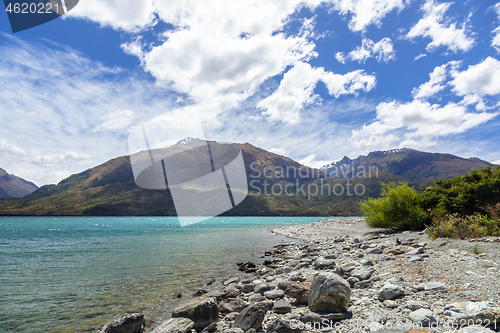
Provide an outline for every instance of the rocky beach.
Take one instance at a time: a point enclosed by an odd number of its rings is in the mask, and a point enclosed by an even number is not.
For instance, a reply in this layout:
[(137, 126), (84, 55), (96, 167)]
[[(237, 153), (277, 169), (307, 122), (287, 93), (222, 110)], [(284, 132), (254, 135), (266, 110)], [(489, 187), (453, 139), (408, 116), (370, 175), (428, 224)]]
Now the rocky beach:
[(171, 319), (162, 323), (153, 323), (141, 314), (133, 314), (110, 322), (101, 329), (101, 333), (127, 332), (182, 333), (202, 332), (245, 333), (261, 332), (272, 333), (305, 332), (378, 332), (382, 333), (437, 332), (483, 333), (500, 331), (500, 239), (496, 237), (466, 240), (446, 239), (431, 239), (422, 231), (391, 232), (386, 230), (368, 228), (362, 218), (337, 218), (297, 226), (269, 229), (273, 233), (288, 237), (291, 241), (275, 245), (273, 249), (263, 249), (260, 261), (235, 263), (239, 269), (237, 274), (206, 283), (188, 300), (173, 311)]

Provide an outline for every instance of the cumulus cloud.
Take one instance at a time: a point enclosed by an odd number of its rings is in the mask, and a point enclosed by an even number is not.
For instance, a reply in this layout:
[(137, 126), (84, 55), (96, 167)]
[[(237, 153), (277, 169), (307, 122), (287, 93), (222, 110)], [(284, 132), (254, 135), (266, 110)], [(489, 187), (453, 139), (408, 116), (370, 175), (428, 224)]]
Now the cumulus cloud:
[(445, 14), (452, 3), (438, 3), (434, 0), (427, 0), (421, 8), (424, 14), (422, 18), (414, 25), (406, 36), (411, 39), (418, 37), (428, 37), (433, 40), (427, 46), (428, 51), (432, 51), (441, 46), (445, 46), (453, 52), (464, 51), (470, 50), (475, 44), (474, 38), (469, 35), (465, 23), (461, 28), (457, 28), (457, 23), (447, 18)]
[(323, 68), (314, 68), (310, 65), (306, 63), (298, 63), (284, 75), (279, 87), (273, 94), (259, 102), (257, 106), (272, 121), (281, 121), (286, 123), (295, 124), (300, 120), (300, 112), (305, 106), (313, 104), (321, 98), (313, 93), (318, 81), (324, 82), (327, 87), (329, 94), (336, 97), (347, 94), (355, 94), (359, 91), (368, 91), (374, 88), (376, 81), (374, 76), (365, 74), (362, 70), (350, 72), (344, 75), (332, 73), (324, 70)]
[(453, 103), (449, 103), (443, 106), (419, 100), (415, 100), (408, 103), (403, 103), (396, 101), (380, 103), (376, 109), (376, 120), (372, 123), (352, 132), (352, 138), (356, 146), (361, 149), (367, 151), (375, 149), (388, 149), (395, 147), (415, 146), (426, 147), (431, 146), (435, 138), (462, 133), (494, 118), (497, 114), (484, 112), (478, 113), (468, 112), (466, 106)]
[(10, 110), (0, 113), (0, 125), (2, 132), (0, 147), (3, 168), (15, 170), (18, 175), (41, 185), (60, 181), (63, 177), (96, 165), (116, 156), (127, 154), (125, 137), (135, 123), (172, 108), (176, 96), (170, 96), (156, 87), (153, 82), (136, 78), (130, 73), (119, 68), (110, 68), (84, 57), (73, 50), (53, 44), (49, 47), (36, 43), (26, 43), (14, 37), (5, 35), (0, 37), (0, 110)]
[(402, 0), (332, 0), (334, 9), (338, 11), (343, 15), (351, 14), (352, 16), (349, 24), (349, 28), (354, 31), (361, 31), (366, 30), (366, 27), (370, 25), (380, 26), (382, 23), (382, 19), (389, 13), (394, 10), (402, 10), (405, 6), (405, 2)]
[(449, 68), (452, 68), (454, 71), (459, 65), (460, 67), (460, 62), (452, 61), (448, 63), (437, 67), (436, 66), (432, 73), (429, 74), (430, 80), (416, 88), (413, 89), (412, 93), (414, 98), (419, 99), (426, 99), (435, 95), (446, 88), (447, 83)]
[(108, 1), (86, 0), (81, 2), (72, 11), (68, 13), (68, 17), (82, 18), (91, 20), (98, 23), (102, 26), (109, 26), (116, 29), (131, 31), (141, 29), (153, 24), (155, 7), (153, 0), (114, 0)]
[(354, 50), (345, 55), (341, 52), (336, 53), (336, 58), (340, 63), (345, 63), (347, 58), (353, 61), (358, 61), (359, 63), (363, 63), (369, 58), (373, 57), (380, 61), (387, 62), (391, 60), (395, 60), (395, 53), (392, 42), (390, 38), (384, 38), (375, 44), (371, 39), (363, 38), (362, 45), (358, 47)]
[(285, 69), (299, 62), (308, 60), (316, 56), (314, 43), (310, 41), (314, 34), (314, 18), (304, 19), (299, 34), (289, 36), (282, 31), (288, 17), (303, 5), (315, 6), (314, 1), (304, 2), (297, 0), (288, 0), (284, 2), (259, 0), (253, 1), (238, 1), (216, 0), (201, 2), (200, 1), (155, 1), (156, 12), (160, 20), (172, 24), (175, 28), (163, 33), (163, 42), (152, 47), (145, 45), (139, 40), (123, 45), (125, 51), (140, 57), (145, 70), (151, 73), (162, 85), (188, 95), (194, 103), (214, 105), (213, 110), (225, 111), (235, 107), (257, 92), (259, 88), (267, 79), (282, 74)]
[(459, 95), (477, 94), (482, 96), (489, 95), (495, 95), (500, 94), (500, 61), (492, 57), (488, 57), (482, 62), (476, 65), (469, 66), (467, 70), (462, 72), (456, 71), (452, 74), (453, 78), (451, 83), (454, 87), (454, 91)]

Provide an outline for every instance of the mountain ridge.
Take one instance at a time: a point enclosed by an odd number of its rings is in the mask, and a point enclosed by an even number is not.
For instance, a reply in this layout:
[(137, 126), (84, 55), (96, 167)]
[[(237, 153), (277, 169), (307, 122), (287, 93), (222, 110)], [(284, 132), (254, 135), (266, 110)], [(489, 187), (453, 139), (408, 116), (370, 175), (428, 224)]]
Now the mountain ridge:
[(8, 173), (5, 169), (0, 168), (0, 198), (20, 198), (25, 196), (33, 192), (39, 188), (35, 184), (24, 179)]
[[(355, 159), (351, 159), (346, 156), (339, 161), (328, 164), (319, 169), (334, 177), (345, 176), (346, 171), (350, 176), (355, 177), (363, 174), (364, 170), (371, 168), (376, 168), (380, 171), (403, 177), (407, 179), (411, 182), (421, 182), (427, 184), (431, 180), (443, 178), (450, 178), (462, 175), (468, 172), (472, 169), (480, 169), (492, 164), (475, 157), (464, 158), (445, 153), (434, 153), (424, 152), (408, 148), (402, 148), (385, 151), (377, 151), (371, 152), (367, 155), (360, 155)], [(339, 172), (345, 173), (339, 176)]]
[[(325, 171), (308, 167), (288, 157), (270, 152), (247, 143), (233, 144), (242, 151), (249, 188), (249, 195), (238, 205), (222, 215), (247, 216), (360, 216), (359, 202), (366, 198), (379, 196), (381, 188), (380, 182), (407, 182), (419, 189), (433, 183), (434, 177), (424, 177), (425, 173), (450, 175), (460, 171), (456, 166), (451, 167), (448, 161), (467, 160), (451, 155), (446, 157), (413, 150), (394, 150), (388, 153), (374, 152), (362, 157), (369, 159), (362, 162), (359, 156), (357, 162), (346, 157), (342, 161), (353, 168), (341, 177), (329, 177)], [(176, 212), (170, 190), (150, 190), (139, 188), (135, 182), (129, 156), (121, 156), (94, 167), (68, 177), (55, 185), (45, 185), (23, 198), (0, 200), (0, 215), (30, 215), (139, 216), (175, 216)], [(416, 173), (414, 160), (423, 156), (434, 157), (430, 164), (425, 164)], [(215, 151), (226, 144), (209, 141), (211, 148)], [(471, 165), (482, 166), (487, 162), (472, 158)], [(321, 191), (321, 195), (312, 195), (303, 189)], [(190, 144), (198, 139), (189, 139), (178, 144)], [(276, 194), (278, 189), (288, 188), (289, 192)], [(352, 190), (357, 188), (362, 194), (353, 195)], [(368, 162), (378, 166), (370, 171)], [(386, 172), (396, 168), (399, 175)], [(419, 176), (411, 179), (407, 174)], [(167, 149), (179, 149), (174, 146)], [(408, 170), (403, 169), (406, 164)]]

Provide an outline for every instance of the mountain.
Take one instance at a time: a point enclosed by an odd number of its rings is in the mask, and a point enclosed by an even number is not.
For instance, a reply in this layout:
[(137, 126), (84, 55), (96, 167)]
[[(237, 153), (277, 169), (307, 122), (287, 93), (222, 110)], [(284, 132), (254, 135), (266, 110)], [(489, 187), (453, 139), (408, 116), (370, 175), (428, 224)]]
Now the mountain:
[(20, 198), (25, 196), (33, 192), (39, 188), (36, 185), (17, 176), (8, 174), (5, 170), (0, 168), (0, 198)]
[(423, 152), (411, 149), (404, 148), (385, 151), (377, 151), (369, 153), (367, 156), (360, 155), (355, 159), (351, 159), (346, 156), (341, 160), (319, 168), (331, 177), (357, 177), (362, 176), (364, 172), (376, 170), (402, 177), (411, 183), (420, 185), (417, 187), (431, 186), (435, 179), (450, 178), (463, 175), (469, 172), (473, 169), (478, 170), (490, 165), (491, 163), (475, 158), (463, 158), (449, 154)]
[[(149, 190), (138, 187), (134, 179), (129, 156), (122, 156), (95, 167), (73, 175), (54, 185), (43, 186), (33, 193), (21, 199), (0, 200), (0, 215), (65, 215), (162, 216), (176, 216), (176, 211), (169, 190)], [(356, 203), (360, 198), (340, 197), (337, 205), (326, 197), (305, 198), (300, 189), (312, 182), (321, 180), (326, 176), (323, 172), (305, 166), (287, 157), (275, 154), (256, 147), (250, 144), (222, 144), (210, 142), (212, 152), (216, 153), (229, 145), (241, 149), (245, 165), (250, 194), (236, 207), (225, 213), (225, 215), (296, 215), (329, 216), (337, 214), (359, 214)], [(186, 145), (195, 145), (197, 140), (186, 140), (166, 149), (168, 152), (153, 151), (153, 154), (175, 154)], [(291, 195), (274, 195), (269, 191), (286, 185)], [(375, 188), (378, 181), (370, 185), (370, 189)], [(340, 182), (330, 178), (328, 182)], [(347, 207), (347, 211), (342, 211), (340, 207)]]
[[(341, 161), (330, 165), (322, 170), (310, 168), (282, 155), (275, 154), (247, 143), (243, 144), (231, 144), (210, 142), (210, 153), (217, 157), (227, 151), (226, 161), (232, 160), (235, 151), (241, 151), (244, 161), (249, 192), (247, 197), (237, 206), (222, 215), (231, 216), (361, 216), (359, 202), (369, 197), (379, 197), (381, 188), (380, 182), (392, 182), (418, 180), (420, 185), (424, 182), (432, 182), (433, 177), (451, 176), (459, 173), (464, 174), (472, 168), (479, 169), (488, 163), (475, 159), (464, 159), (451, 155), (425, 153), (407, 149), (371, 153), (353, 160), (346, 157)], [(176, 212), (170, 189), (156, 190), (143, 189), (137, 186), (132, 172), (131, 157), (123, 156), (66, 178), (57, 185), (47, 185), (20, 199), (0, 199), (0, 215), (77, 215), (118, 216), (175, 216)], [(193, 162), (196, 155), (188, 153), (200, 148), (200, 139), (188, 138), (169, 148), (143, 153), (147, 161), (152, 156), (174, 156), (181, 168), (181, 178), (185, 181), (192, 172), (200, 172), (199, 164)], [(341, 174), (329, 177), (326, 172), (331, 172), (335, 166)], [(164, 181), (163, 171), (160, 167), (160, 181)], [(185, 165), (192, 170), (183, 174)], [(132, 159), (137, 160), (138, 155), (132, 155)], [(355, 172), (347, 170), (349, 165)], [(200, 192), (206, 189), (194, 188)], [(211, 164), (217, 165), (215, 158)]]

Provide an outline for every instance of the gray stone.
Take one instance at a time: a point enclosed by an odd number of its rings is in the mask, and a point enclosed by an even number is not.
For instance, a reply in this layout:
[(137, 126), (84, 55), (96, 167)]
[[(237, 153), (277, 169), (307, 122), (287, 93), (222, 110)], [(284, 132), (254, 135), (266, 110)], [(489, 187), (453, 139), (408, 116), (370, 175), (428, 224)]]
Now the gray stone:
[(164, 322), (151, 333), (190, 333), (194, 326), (194, 322), (187, 318), (172, 318)]
[(246, 283), (248, 284), (243, 284), (242, 287), (241, 291), (245, 293), (248, 293), (253, 291), (255, 287), (255, 285), (250, 283)]
[(335, 268), (335, 261), (332, 259), (327, 259), (323, 257), (318, 257), (314, 265), (315, 268), (318, 269), (330, 269)]
[(218, 290), (214, 290), (209, 292), (208, 293), (203, 295), (205, 297), (214, 297), (218, 300), (220, 300), (222, 299), (224, 295), (223, 292), (222, 292)]
[(419, 324), (422, 327), (428, 327), (432, 324), (436, 322), (437, 322), (434, 312), (428, 309), (421, 308), (409, 314), (409, 319), (415, 323)]
[(224, 330), (223, 333), (245, 333), (245, 331), (240, 328), (236, 328), (238, 327), (234, 328), (229, 328)]
[(262, 307), (257, 305), (252, 305), (243, 309), (241, 313), (238, 315), (234, 321), (233, 326), (235, 328), (237, 327), (242, 329), (245, 332), (252, 328), (256, 329), (256, 330), (260, 328), (264, 319), (266, 312)]
[(360, 266), (362, 267), (355, 268), (350, 274), (351, 277), (355, 277), (359, 279), (360, 281), (367, 280), (370, 278), (375, 271), (375, 270), (373, 267), (369, 266)]
[(240, 299), (236, 299), (222, 304), (220, 310), (221, 313), (224, 313), (239, 312), (244, 308), (249, 305), (248, 303)]
[(421, 284), (424, 286), (424, 290), (429, 291), (427, 290), (441, 291), (446, 290), (446, 288), (445, 283), (432, 281), (432, 282), (425, 283)]
[(351, 272), (355, 269), (360, 266), (357, 262), (350, 262), (345, 264), (340, 267), (343, 273), (343, 274), (350, 275)]
[(293, 283), (287, 287), (285, 291), (285, 294), (290, 297), (295, 298), (298, 304), (306, 305), (308, 304), (309, 294), (310, 288), (308, 284), (302, 283)]
[(407, 252), (407, 255), (416, 255), (424, 253), (424, 248), (422, 247), (416, 247), (418, 248), (414, 248), (414, 249)]
[(308, 305), (309, 309), (314, 312), (343, 312), (347, 311), (351, 295), (351, 289), (349, 284), (345, 279), (334, 273), (318, 273), (314, 278), (310, 291)]
[(378, 295), (378, 299), (382, 301), (387, 300), (392, 300), (400, 296), (404, 296), (404, 290), (402, 287), (388, 283), (383, 286), (379, 291)]
[(392, 253), (388, 253), (388, 254), (381, 256), (380, 255), (379, 261), (389, 261), (396, 260), (396, 256)]
[(282, 290), (286, 290), (286, 288), (294, 283), (295, 282), (284, 280), (279, 280), (277, 283), (277, 288)]
[[(222, 292), (222, 298), (234, 298), (240, 295), (241, 291), (233, 284), (232, 284), (225, 287)], [(206, 293), (205, 297), (207, 295)]]
[(273, 311), (279, 314), (283, 314), (291, 312), (292, 308), (291, 304), (285, 301), (282, 300), (278, 300), (274, 302)]
[(369, 259), (370, 260), (366, 260), (361, 264), (364, 266), (374, 266), (374, 264), (373, 260)]
[(373, 285), (373, 281), (371, 280), (364, 280), (366, 281), (361, 281), (354, 283), (354, 288), (357, 289), (365, 289), (372, 286)]
[(254, 289), (254, 292), (259, 293), (263, 295), (266, 291), (272, 290), (272, 288), (269, 284), (265, 283), (261, 283), (261, 284), (256, 285)]
[(233, 277), (229, 279), (225, 281), (224, 281), (223, 285), (224, 283), (224, 287), (225, 286), (229, 285), (233, 283), (237, 283), (239, 281), (239, 277)]
[(274, 299), (283, 298), (283, 297), (285, 293), (283, 290), (277, 289), (278, 290), (274, 289), (276, 290), (272, 290), (264, 292), (264, 296), (269, 299)]
[(257, 293), (253, 293), (248, 297), (248, 301), (251, 303), (257, 303), (263, 301), (267, 300), (266, 299), (263, 295)]
[(383, 250), (377, 247), (372, 249), (367, 250), (367, 253), (370, 254), (382, 254)]
[(266, 333), (291, 333), (300, 332), (302, 331), (296, 327), (299, 325), (293, 325), (290, 321), (283, 318), (278, 318), (267, 327)]
[(360, 279), (356, 277), (352, 277), (352, 276), (348, 278), (347, 277), (347, 281), (351, 287), (351, 288), (354, 287), (355, 283), (359, 282), (360, 280)]
[(138, 313), (134, 313), (123, 317), (118, 319), (113, 320), (104, 325), (100, 331), (100, 333), (135, 333), (142, 332), (145, 326), (145, 319), (143, 314)]
[(406, 302), (406, 307), (412, 311), (414, 311), (423, 308), (427, 308), (429, 307), (428, 303), (420, 301), (408, 300), (410, 301)]
[(423, 261), (425, 257), (426, 258), (429, 256), (426, 254), (421, 254), (419, 255), (415, 255), (411, 256), (408, 258), (409, 262)]
[(302, 274), (301, 272), (296, 271), (291, 273), (289, 279), (292, 281), (298, 282), (302, 282), (306, 280), (306, 279)]
[(487, 301), (477, 302), (469, 302), (457, 302), (446, 305), (443, 310), (443, 315), (448, 316), (457, 321), (473, 324), (486, 325), (486, 322), (492, 323), (496, 322), (496, 323), (500, 322), (500, 307), (496, 303)]
[(218, 320), (219, 310), (215, 298), (205, 297), (201, 297), (195, 298), (187, 303), (175, 308), (172, 314), (172, 318), (182, 317), (191, 319), (194, 323), (194, 328), (199, 331), (205, 328), (205, 327)]
[(382, 323), (386, 322), (388, 316), (388, 312), (384, 310), (376, 310), (369, 312), (369, 313), (367, 318), (369, 322), (375, 322)]

